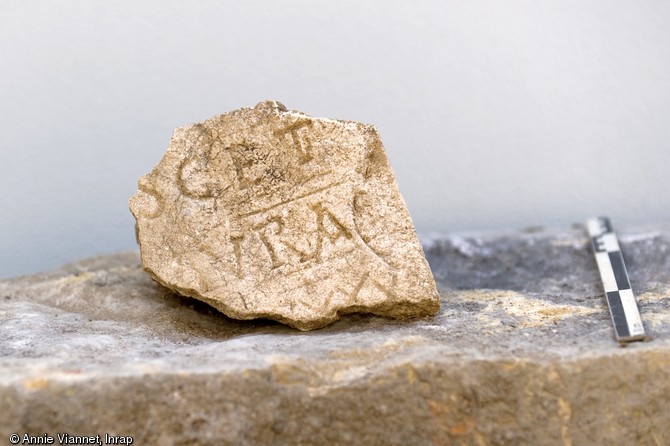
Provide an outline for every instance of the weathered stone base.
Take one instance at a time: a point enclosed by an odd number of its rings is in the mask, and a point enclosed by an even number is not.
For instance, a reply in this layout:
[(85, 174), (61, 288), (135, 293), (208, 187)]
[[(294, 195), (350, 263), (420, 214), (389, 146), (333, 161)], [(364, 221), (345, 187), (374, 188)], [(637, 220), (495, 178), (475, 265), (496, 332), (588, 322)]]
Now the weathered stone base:
[(177, 296), (153, 283), (141, 270), (135, 253), (85, 260), (56, 272), (0, 282), (0, 444), (5, 444), (12, 433), (40, 435), (49, 433), (133, 435), (136, 444), (236, 444), (559, 445), (670, 445), (670, 231), (621, 233), (622, 248), (650, 340), (622, 347), (616, 343), (585, 234), (580, 228), (558, 233), (540, 232), (493, 236), (450, 237), (429, 242), (425, 251), (441, 289), (443, 309), (435, 318), (405, 322), (354, 315), (323, 329), (304, 334), (270, 321), (237, 322), (194, 300)]

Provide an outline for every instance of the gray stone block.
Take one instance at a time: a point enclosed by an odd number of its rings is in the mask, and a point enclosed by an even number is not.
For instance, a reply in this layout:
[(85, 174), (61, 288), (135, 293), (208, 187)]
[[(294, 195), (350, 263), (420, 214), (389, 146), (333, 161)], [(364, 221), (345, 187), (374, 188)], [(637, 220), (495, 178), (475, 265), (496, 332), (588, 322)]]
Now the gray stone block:
[(613, 330), (584, 228), (576, 227), (570, 230), (444, 237), (425, 242), (425, 251), (441, 292), (442, 308), (437, 316), (408, 322), (363, 315), (347, 316), (327, 328), (303, 333), (269, 320), (237, 321), (194, 299), (181, 297), (156, 284), (142, 271), (136, 252), (83, 260), (54, 272), (0, 281), (0, 442), (6, 443), (11, 433), (40, 435), (49, 433), (133, 435), (136, 444), (231, 444), (564, 445), (670, 445), (670, 256), (670, 231), (660, 228), (653, 231), (620, 232), (622, 248), (650, 341), (621, 346), (614, 341)]

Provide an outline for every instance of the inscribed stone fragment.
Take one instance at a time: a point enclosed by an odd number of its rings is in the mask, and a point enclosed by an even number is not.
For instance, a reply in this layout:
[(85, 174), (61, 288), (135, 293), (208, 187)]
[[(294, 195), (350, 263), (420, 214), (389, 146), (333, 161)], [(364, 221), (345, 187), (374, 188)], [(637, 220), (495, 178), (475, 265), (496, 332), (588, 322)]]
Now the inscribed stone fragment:
[(130, 208), (137, 221), (137, 234), (144, 269), (158, 282), (185, 295), (202, 300), (236, 319), (270, 318), (305, 331), (322, 327), (348, 312), (366, 312), (399, 318), (433, 315), (439, 310), (439, 299), (433, 279), (375, 127), (355, 122), (310, 117), (297, 111), (289, 111), (279, 102), (265, 101), (255, 107), (236, 110), (175, 131), (167, 152), (154, 171), (139, 179), (139, 191), (131, 198)]

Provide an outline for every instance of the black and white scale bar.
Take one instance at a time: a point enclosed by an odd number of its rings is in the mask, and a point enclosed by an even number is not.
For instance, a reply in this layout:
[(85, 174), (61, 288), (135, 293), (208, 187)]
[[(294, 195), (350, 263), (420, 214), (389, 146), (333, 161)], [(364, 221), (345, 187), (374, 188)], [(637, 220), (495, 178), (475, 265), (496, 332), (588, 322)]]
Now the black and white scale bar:
[(622, 342), (641, 340), (645, 338), (645, 334), (638, 308), (631, 288), (628, 274), (623, 259), (616, 235), (608, 218), (601, 217), (589, 219), (587, 223), (588, 231), (592, 241), (594, 253), (602, 281), (615, 330), (617, 341)]

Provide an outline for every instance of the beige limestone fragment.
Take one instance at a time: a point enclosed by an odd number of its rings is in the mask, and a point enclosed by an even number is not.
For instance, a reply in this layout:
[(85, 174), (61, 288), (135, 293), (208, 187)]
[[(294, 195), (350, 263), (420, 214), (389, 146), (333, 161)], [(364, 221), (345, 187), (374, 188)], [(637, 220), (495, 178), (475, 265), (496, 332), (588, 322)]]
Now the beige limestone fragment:
[(234, 319), (270, 318), (304, 331), (322, 327), (346, 313), (364, 312), (397, 318), (421, 317), (435, 314), (440, 307), (436, 286), (375, 127), (366, 124), (313, 117), (287, 109), (279, 102), (265, 101), (252, 108), (239, 109), (175, 131), (166, 154), (152, 172), (139, 179), (139, 191), (130, 199), (130, 208), (137, 221), (137, 235), (143, 267), (157, 282), (178, 292), (206, 302)]

